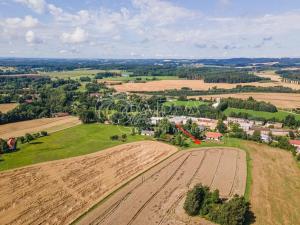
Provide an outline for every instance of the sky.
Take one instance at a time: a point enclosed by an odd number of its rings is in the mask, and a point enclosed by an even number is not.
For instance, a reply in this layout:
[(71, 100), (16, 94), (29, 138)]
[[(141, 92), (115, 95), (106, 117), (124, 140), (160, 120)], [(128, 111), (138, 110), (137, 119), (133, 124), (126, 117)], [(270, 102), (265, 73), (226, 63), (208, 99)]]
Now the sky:
[(81, 58), (188, 58), (223, 58), (246, 57), (300, 57), (300, 0), (171, 0), (14, 0), (0, 0), (0, 57)]

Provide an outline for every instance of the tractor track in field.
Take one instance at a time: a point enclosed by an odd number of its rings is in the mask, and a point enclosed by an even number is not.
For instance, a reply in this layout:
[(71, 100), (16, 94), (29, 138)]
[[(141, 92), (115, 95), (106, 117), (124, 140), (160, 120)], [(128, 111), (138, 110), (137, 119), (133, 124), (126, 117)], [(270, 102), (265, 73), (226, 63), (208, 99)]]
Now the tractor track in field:
[(131, 219), (127, 225), (131, 225), (142, 211), (153, 198), (158, 195), (159, 192), (174, 178), (177, 172), (181, 169), (183, 165), (188, 159), (192, 154), (191, 151), (188, 155), (175, 171), (172, 174), (162, 186), (146, 201), (134, 215)]
[[(173, 163), (182, 158), (186, 155), (184, 154), (182, 154), (175, 158), (167, 164), (154, 173), (150, 176), (138, 184), (133, 187), (124, 197), (115, 203), (110, 207), (102, 214), (96, 218), (89, 224), (93, 225), (96, 224), (100, 224), (108, 217), (112, 214), (114, 213), (114, 212), (123, 201), (124, 201), (131, 195), (132, 191), (133, 191), (140, 186), (143, 185), (144, 182), (152, 178), (156, 175), (160, 173), (161, 171), (169, 166)], [(142, 174), (141, 176), (143, 176)]]
[[(177, 206), (181, 200), (185, 197), (185, 193), (182, 193), (171, 206), (167, 211), (166, 213), (161, 220), (158, 225), (162, 225), (165, 221), (165, 220)], [(204, 154), (195, 172), (187, 184), (186, 187), (189, 189), (192, 182), (202, 166), (204, 161), (206, 157), (207, 152), (208, 151), (204, 150)]]

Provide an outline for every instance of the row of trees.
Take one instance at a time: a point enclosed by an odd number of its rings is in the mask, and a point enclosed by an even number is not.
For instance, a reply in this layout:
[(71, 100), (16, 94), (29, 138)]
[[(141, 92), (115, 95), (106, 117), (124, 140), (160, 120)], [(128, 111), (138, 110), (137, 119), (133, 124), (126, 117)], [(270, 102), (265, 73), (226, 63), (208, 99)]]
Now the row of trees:
[(196, 184), (192, 190), (188, 191), (186, 199), (184, 203), (184, 208), (187, 214), (191, 216), (199, 215), (208, 219), (216, 223), (223, 225), (243, 225), (246, 220), (247, 213), (249, 212), (249, 203), (242, 197), (236, 195), (231, 199), (226, 201), (221, 199), (219, 196), (219, 190), (210, 191), (209, 187), (205, 186), (201, 184)]

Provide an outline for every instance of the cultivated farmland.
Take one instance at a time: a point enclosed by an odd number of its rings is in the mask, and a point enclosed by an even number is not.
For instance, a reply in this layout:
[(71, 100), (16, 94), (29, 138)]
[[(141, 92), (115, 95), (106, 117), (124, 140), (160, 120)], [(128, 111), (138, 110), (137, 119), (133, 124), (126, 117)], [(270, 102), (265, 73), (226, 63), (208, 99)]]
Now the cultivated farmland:
[(145, 83), (125, 83), (118, 85), (112, 86), (119, 92), (145, 91), (160, 91), (174, 89), (180, 89), (184, 87), (190, 88), (194, 90), (207, 90), (214, 87), (229, 89), (235, 88), (238, 84), (239, 85), (243, 86), (250, 85), (261, 87), (269, 87), (280, 86), (289, 87), (293, 89), (300, 90), (300, 85), (288, 83), (280, 82), (273, 81), (264, 83), (260, 82), (246, 83), (238, 83), (234, 84), (224, 83), (206, 83), (202, 80), (160, 80), (158, 81), (152, 81)]
[(177, 151), (176, 147), (157, 142), (145, 141), (119, 146), (89, 155), (45, 163), (0, 173), (0, 224), (9, 224), (13, 225), (24, 224), (68, 224), (79, 216), (95, 204), (134, 177)]
[(49, 118), (45, 118), (26, 121), (20, 122), (11, 123), (3, 125), (0, 126), (0, 138), (4, 138), (4, 139), (12, 137), (16, 137), (25, 135), (27, 133), (33, 133), (43, 131), (48, 131), (49, 133), (54, 132), (71, 127), (75, 126), (81, 123), (79, 119), (77, 117), (71, 116), (64, 116), (66, 117)]
[(174, 155), (134, 180), (117, 192), (80, 220), (78, 224), (128, 225), (138, 225), (145, 224), (149, 225), (160, 224), (168, 225), (187, 224), (192, 224), (191, 218), (187, 217), (183, 209), (183, 204), (187, 190), (199, 182), (209, 186), (213, 189), (219, 189), (221, 197), (230, 197), (236, 194), (243, 195), (245, 190), (246, 182), (246, 156), (245, 152), (231, 148), (203, 148), (202, 150), (182, 151)]
[(0, 104), (0, 112), (5, 113), (6, 113), (11, 110), (17, 107), (19, 105), (16, 103), (3, 103), (5, 104)]
[(191, 96), (190, 98), (195, 98), (202, 97), (200, 98), (211, 100), (209, 99), (224, 98), (232, 97), (234, 98), (247, 99), (252, 96), (255, 100), (269, 102), (275, 105), (280, 108), (292, 109), (293, 108), (300, 108), (300, 94), (290, 93), (235, 93), (231, 94), (227, 94), (213, 95)]

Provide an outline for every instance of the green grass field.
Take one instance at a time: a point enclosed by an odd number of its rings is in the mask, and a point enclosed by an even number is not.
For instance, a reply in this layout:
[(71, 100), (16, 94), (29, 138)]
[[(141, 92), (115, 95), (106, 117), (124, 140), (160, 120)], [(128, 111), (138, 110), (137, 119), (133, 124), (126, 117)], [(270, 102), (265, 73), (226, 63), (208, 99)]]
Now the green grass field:
[(247, 113), (250, 115), (254, 117), (261, 117), (267, 119), (275, 118), (281, 120), (282, 120), (288, 115), (294, 115), (297, 120), (300, 120), (300, 115), (298, 114), (291, 113), (286, 111), (279, 111), (275, 113), (266, 112), (258, 111), (249, 110), (243, 109), (229, 108), (225, 110), (225, 115), (228, 116), (229, 116), (231, 112), (240, 113), (238, 112)]
[[(134, 136), (130, 135), (131, 128), (119, 126), (98, 124), (89, 124), (87, 125), (79, 125), (68, 129), (53, 133), (49, 136), (40, 138), (30, 143), (23, 144), (18, 146), (19, 151), (2, 155), (0, 163), (0, 171), (11, 169), (28, 165), (43, 162), (60, 159), (82, 155), (102, 150), (107, 148), (125, 143), (150, 139), (144, 136), (136, 135)], [(128, 138), (126, 142), (118, 141), (111, 141), (109, 136), (116, 135), (121, 135), (126, 133)]]
[(201, 105), (205, 105), (209, 103), (201, 101), (193, 100), (189, 100), (191, 101), (169, 101), (164, 103), (165, 106), (173, 106), (171, 105), (178, 106), (194, 107), (197, 107)]

